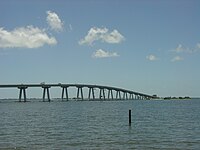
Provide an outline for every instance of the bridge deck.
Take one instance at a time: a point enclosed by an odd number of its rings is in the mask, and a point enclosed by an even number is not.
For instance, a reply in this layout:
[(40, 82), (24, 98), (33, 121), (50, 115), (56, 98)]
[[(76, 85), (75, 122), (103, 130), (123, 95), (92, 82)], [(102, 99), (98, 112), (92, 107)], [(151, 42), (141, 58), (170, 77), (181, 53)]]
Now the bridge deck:
[[(39, 87), (44, 89), (43, 94), (43, 100), (45, 97), (45, 92), (47, 91), (49, 101), (50, 99), (49, 88), (54, 87), (58, 87), (63, 88), (62, 95), (62, 99), (64, 94), (64, 88), (66, 91), (66, 96), (68, 99), (68, 95), (67, 88), (71, 87), (75, 87), (78, 89), (77, 94), (77, 99), (79, 95), (79, 92), (81, 92), (81, 97), (83, 100), (83, 93), (82, 89), (85, 88), (89, 88), (89, 97), (91, 93), (92, 90), (93, 94), (93, 98), (94, 96), (94, 89), (99, 89), (100, 91), (100, 99), (102, 95), (101, 95), (103, 92), (103, 96), (105, 100), (105, 91), (103, 90), (108, 90), (108, 96), (111, 92), (111, 94), (113, 98), (113, 94), (112, 91), (116, 91), (116, 97), (117, 97), (119, 93), (119, 97), (121, 97), (120, 94), (120, 92), (124, 93), (124, 96), (128, 94), (132, 95), (139, 96), (148, 99), (157, 98), (155, 97), (147, 94), (136, 92), (131, 90), (127, 90), (122, 88), (113, 87), (109, 86), (96, 85), (86, 84), (63, 84), (60, 83), (56, 84), (14, 84), (0, 85), (0, 88), (16, 88), (20, 89), (19, 99), (21, 99), (22, 92), (24, 92), (24, 99), (26, 98), (26, 94), (25, 91), (27, 88), (34, 87)], [(109, 100), (109, 95), (108, 98)]]

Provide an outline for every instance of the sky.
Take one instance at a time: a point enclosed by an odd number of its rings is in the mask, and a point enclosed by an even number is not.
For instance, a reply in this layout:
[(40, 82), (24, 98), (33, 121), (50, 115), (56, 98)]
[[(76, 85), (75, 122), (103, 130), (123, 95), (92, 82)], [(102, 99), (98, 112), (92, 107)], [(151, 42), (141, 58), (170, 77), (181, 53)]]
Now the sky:
[[(43, 82), (48, 83), (78, 83), (103, 85), (119, 87), (151, 95), (156, 94), (159, 96), (183, 96), (200, 97), (200, 71), (199, 67), (200, 61), (200, 0), (100, 0), (33, 0), (0, 0), (0, 84), (18, 84), (39, 83)], [(16, 92), (11, 92), (0, 88), (0, 97), (16, 96)], [(42, 93), (34, 92), (35, 96)]]

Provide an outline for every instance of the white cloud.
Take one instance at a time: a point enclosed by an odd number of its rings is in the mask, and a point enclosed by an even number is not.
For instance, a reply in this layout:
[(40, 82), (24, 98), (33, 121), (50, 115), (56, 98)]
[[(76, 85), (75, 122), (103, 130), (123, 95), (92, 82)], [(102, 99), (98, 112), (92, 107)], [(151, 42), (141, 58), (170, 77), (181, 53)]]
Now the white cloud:
[(102, 36), (102, 40), (108, 43), (120, 43), (123, 39), (124, 41), (124, 37), (116, 30), (111, 31), (113, 32), (103, 35)]
[(156, 57), (156, 56), (151, 54), (151, 55), (146, 56), (146, 60), (147, 59), (150, 61), (154, 61), (159, 59)]
[(51, 11), (47, 11), (46, 14), (47, 12), (47, 18), (46, 19), (48, 24), (51, 28), (52, 30), (57, 31), (62, 31), (63, 30), (63, 26), (64, 24), (56, 13)]
[(200, 43), (197, 43), (197, 48), (200, 49)]
[(103, 42), (110, 43), (114, 44), (122, 42), (125, 39), (124, 36), (119, 33), (116, 29), (111, 32), (106, 28), (98, 28), (94, 27), (92, 28), (88, 31), (88, 33), (84, 38), (79, 41), (79, 43), (80, 45), (85, 44), (92, 45), (94, 41), (98, 41), (99, 40)]
[(178, 53), (185, 51), (184, 50), (184, 46), (183, 48), (182, 44), (179, 44), (175, 49), (174, 51)]
[(83, 38), (85, 39), (81, 39), (79, 42), (79, 44), (87, 44), (92, 45), (93, 42), (97, 40), (100, 40), (103, 34), (104, 36), (108, 31), (108, 29), (106, 28), (101, 29), (99, 28), (91, 28), (88, 32), (88, 34)]
[(111, 57), (115, 57), (120, 56), (115, 52), (112, 53), (101, 49), (97, 50), (92, 54), (93, 59), (94, 58), (104, 58)]
[(171, 51), (178, 53), (189, 53), (190, 54), (198, 52), (199, 48), (200, 50), (200, 45), (198, 42), (196, 46), (197, 47), (191, 48), (187, 48), (185, 47), (181, 44), (180, 44), (173, 50)]
[(71, 24), (69, 24), (69, 31), (73, 31), (73, 28)]
[(26, 26), (28, 27), (23, 27), (17, 28), (12, 31), (8, 31), (2, 28), (0, 28), (0, 48), (37, 48), (42, 46), (45, 44), (54, 45), (58, 43), (54, 37), (49, 37), (45, 31), (46, 30), (42, 30), (36, 27), (30, 26)]
[(171, 58), (171, 62), (182, 61), (183, 59), (183, 57), (179, 56), (175, 56), (172, 60)]

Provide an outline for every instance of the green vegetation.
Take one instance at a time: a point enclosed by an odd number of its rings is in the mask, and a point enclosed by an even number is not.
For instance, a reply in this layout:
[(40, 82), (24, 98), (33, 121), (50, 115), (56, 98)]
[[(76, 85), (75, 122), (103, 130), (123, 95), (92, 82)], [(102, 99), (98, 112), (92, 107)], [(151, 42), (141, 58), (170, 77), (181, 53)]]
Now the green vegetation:
[(162, 99), (167, 100), (178, 100), (176, 99), (180, 100), (191, 99), (189, 96), (184, 96), (186, 97), (165, 97)]

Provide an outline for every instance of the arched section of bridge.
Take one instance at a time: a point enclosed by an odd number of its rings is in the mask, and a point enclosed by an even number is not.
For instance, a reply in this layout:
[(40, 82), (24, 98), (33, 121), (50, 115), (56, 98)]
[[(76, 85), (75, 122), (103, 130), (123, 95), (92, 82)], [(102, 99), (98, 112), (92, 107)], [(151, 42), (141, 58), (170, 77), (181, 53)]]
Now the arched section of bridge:
[[(23, 99), (25, 103), (27, 100), (26, 92), (27, 88), (35, 87), (39, 87), (43, 89), (43, 94), (42, 98), (44, 102), (45, 101), (47, 100), (49, 102), (51, 101), (50, 96), (50, 88), (55, 87), (60, 87), (61, 89), (61, 97), (62, 101), (71, 99), (73, 99), (69, 97), (68, 89), (71, 87), (75, 87), (77, 91), (76, 92), (76, 99), (79, 100), (120, 100), (118, 99), (126, 100), (131, 99), (129, 100), (139, 99), (143, 100), (144, 99), (152, 99), (157, 97), (133, 91), (120, 88), (113, 87), (107, 86), (98, 85), (78, 84), (64, 84), (58, 83), (60, 84), (30, 84), (10, 85), (0, 85), (0, 88), (13, 88), (17, 87), (20, 91), (19, 92), (19, 101), (20, 103)], [(47, 93), (47, 97), (46, 99), (46, 95)], [(22, 96), (23, 94), (23, 98), (22, 100)], [(87, 92), (89, 93), (84, 93)]]

